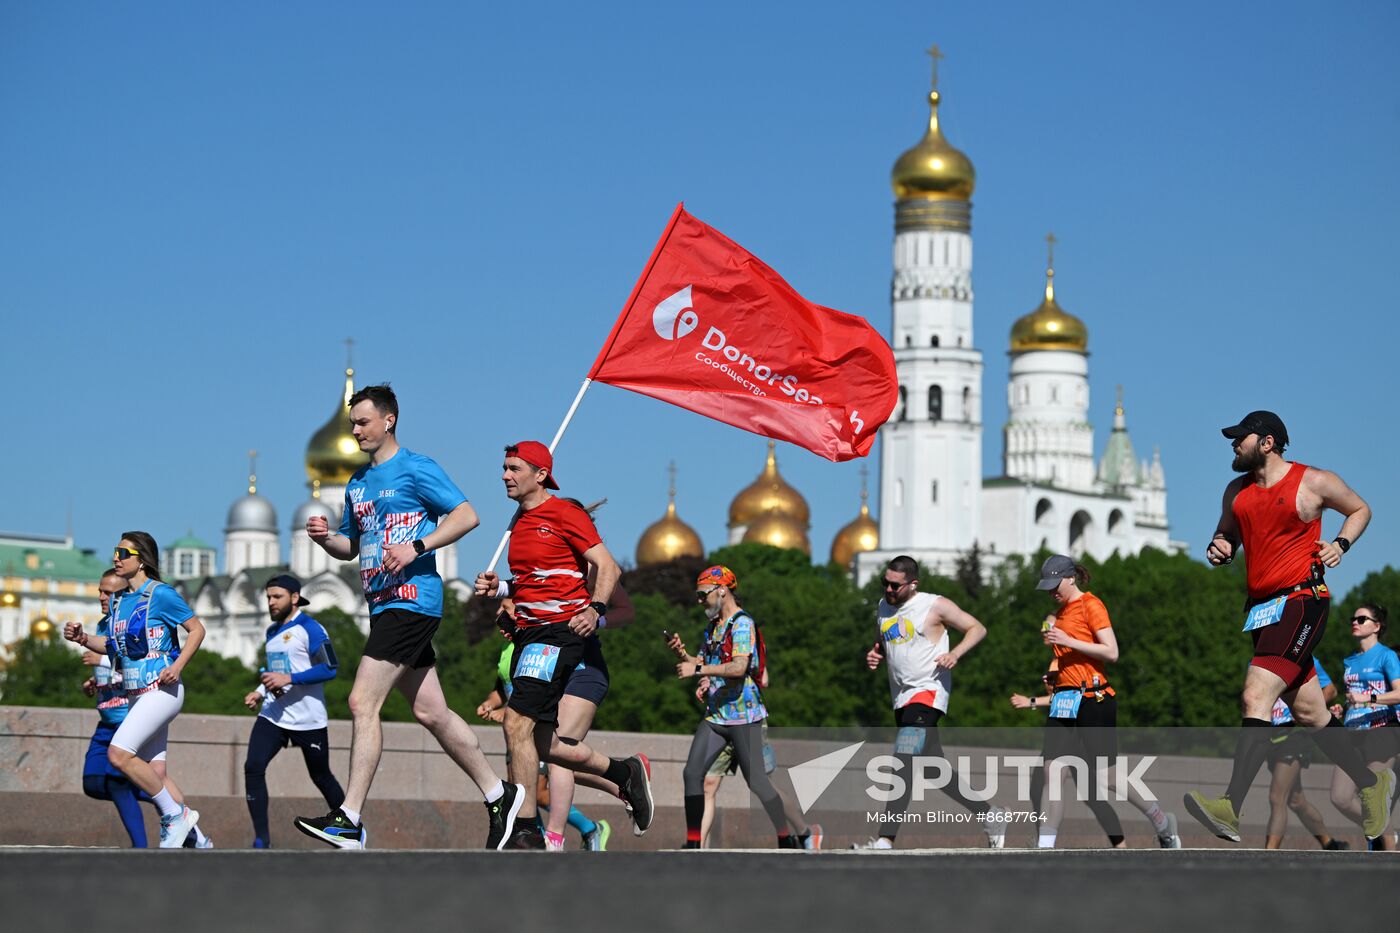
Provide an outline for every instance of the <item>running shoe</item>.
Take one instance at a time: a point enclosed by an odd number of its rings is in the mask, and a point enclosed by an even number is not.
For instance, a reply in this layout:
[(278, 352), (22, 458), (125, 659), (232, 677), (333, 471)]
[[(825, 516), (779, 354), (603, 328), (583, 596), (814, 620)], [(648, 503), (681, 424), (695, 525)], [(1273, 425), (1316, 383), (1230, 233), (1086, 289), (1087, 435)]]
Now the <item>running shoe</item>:
[(1009, 821), (1009, 813), (1001, 807), (992, 806), (984, 817), (983, 828), (988, 840), (988, 847), (995, 849), (1004, 849), (1005, 838)]
[(271, 849), (272, 847), (270, 843), (260, 838), (255, 838), (252, 844), (251, 848), (256, 849)]
[(778, 837), (778, 849), (803, 849), (804, 847), (799, 838), (790, 834), (786, 834)]
[(546, 830), (544, 833), (545, 849), (548, 851), (556, 851), (560, 852), (564, 851), (565, 839), (562, 834), (556, 834)]
[(193, 848), (200, 849), (214, 849), (214, 845), (212, 837), (205, 835), (202, 841), (197, 839)]
[(1188, 812), (1215, 835), (1228, 841), (1240, 842), (1239, 819), (1230, 800), (1225, 797), (1207, 798), (1195, 790), (1184, 795), (1184, 804)]
[(538, 827), (531, 821), (526, 820), (515, 825), (511, 835), (500, 848), (504, 850), (546, 850), (546, 844), (544, 836)]
[(854, 850), (891, 850), (894, 848), (893, 843), (890, 839), (883, 837), (872, 837), (867, 842), (854, 844), (850, 848)]
[(638, 754), (624, 760), (631, 773), (627, 785), (621, 788), (621, 796), (631, 816), (636, 836), (642, 836), (651, 825), (654, 813), (654, 805), (650, 785), (650, 761), (644, 754)]
[(610, 823), (606, 820), (597, 820), (592, 831), (583, 835), (583, 849), (587, 851), (606, 851), (607, 843), (610, 838), (611, 832)]
[(1167, 812), (1165, 815), (1167, 826), (1157, 834), (1157, 839), (1161, 848), (1166, 849), (1181, 849), (1182, 845), (1178, 830), (1178, 821), (1173, 812)]
[(1322, 850), (1333, 851), (1346, 851), (1350, 850), (1350, 843), (1344, 840), (1330, 839), (1328, 843), (1322, 846)]
[(296, 818), (293, 823), (300, 832), (338, 848), (360, 850), (367, 848), (367, 831), (363, 825), (355, 825), (351, 820), (337, 807), (324, 816), (317, 818)]
[(1361, 804), (1363, 820), (1362, 824), (1363, 832), (1367, 839), (1376, 839), (1383, 835), (1389, 819), (1391, 801), (1395, 787), (1395, 773), (1387, 769), (1375, 773), (1376, 781), (1371, 787), (1359, 789), (1358, 796)]
[(821, 850), (824, 836), (823, 827), (819, 824), (813, 823), (809, 825), (808, 834), (802, 838), (804, 848), (811, 850)]
[(493, 803), (488, 801), (485, 805), (488, 812), (489, 830), (485, 846), (486, 850), (500, 850), (504, 848), (514, 829), (516, 817), (525, 798), (525, 791), (522, 785), (506, 783), (503, 796)]
[(701, 846), (699, 842), (695, 841), (686, 841), (681, 848), (684, 850), (700, 850)]
[(182, 848), (186, 837), (191, 833), (199, 817), (199, 813), (184, 805), (180, 814), (170, 815), (161, 815), (161, 829), (160, 848)]

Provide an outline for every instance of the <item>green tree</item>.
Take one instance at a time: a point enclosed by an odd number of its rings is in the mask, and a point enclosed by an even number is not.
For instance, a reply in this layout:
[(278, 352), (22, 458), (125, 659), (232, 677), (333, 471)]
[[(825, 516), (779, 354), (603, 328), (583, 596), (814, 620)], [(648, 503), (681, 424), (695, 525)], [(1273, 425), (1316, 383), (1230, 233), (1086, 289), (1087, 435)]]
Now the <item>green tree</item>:
[(10, 705), (78, 708), (95, 706), (95, 700), (82, 693), (81, 685), (93, 671), (81, 662), (79, 653), (58, 639), (44, 640), (29, 636), (15, 646), (13, 656), (0, 677), (0, 702)]

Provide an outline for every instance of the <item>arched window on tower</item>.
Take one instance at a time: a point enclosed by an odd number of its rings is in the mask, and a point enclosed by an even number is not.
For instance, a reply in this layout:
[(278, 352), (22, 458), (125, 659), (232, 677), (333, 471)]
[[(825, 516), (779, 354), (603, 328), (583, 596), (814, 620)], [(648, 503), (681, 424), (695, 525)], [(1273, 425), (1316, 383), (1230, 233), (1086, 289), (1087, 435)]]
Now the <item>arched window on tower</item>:
[(907, 334), (905, 336), (905, 347), (912, 347), (912, 336)]
[(928, 393), (928, 414), (929, 420), (936, 422), (942, 420), (943, 406), (942, 390), (940, 385), (930, 385)]
[(964, 423), (972, 423), (972, 410), (971, 391), (970, 387), (964, 387), (962, 394), (962, 411)]
[(902, 385), (899, 388), (899, 406), (896, 420), (902, 422), (907, 420), (907, 388)]
[(930, 337), (930, 346), (937, 349), (940, 345), (940, 340), (939, 335), (935, 334)]

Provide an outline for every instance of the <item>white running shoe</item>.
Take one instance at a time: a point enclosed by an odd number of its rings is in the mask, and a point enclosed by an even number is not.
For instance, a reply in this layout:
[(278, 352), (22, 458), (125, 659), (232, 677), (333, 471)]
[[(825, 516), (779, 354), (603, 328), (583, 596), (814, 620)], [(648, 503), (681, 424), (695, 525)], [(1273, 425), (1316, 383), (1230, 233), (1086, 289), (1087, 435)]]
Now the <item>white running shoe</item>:
[(1178, 830), (1178, 823), (1175, 814), (1168, 811), (1165, 815), (1167, 823), (1167, 827), (1156, 835), (1161, 849), (1181, 849), (1182, 845)]
[(989, 809), (984, 818), (983, 828), (987, 836), (989, 848), (998, 849), (1003, 849), (1007, 830), (1009, 812), (1002, 808), (994, 806)]
[(850, 847), (854, 850), (892, 850), (894, 847), (892, 841), (884, 837), (873, 837), (866, 842), (854, 844)]
[(160, 848), (183, 848), (184, 841), (198, 821), (199, 813), (185, 805), (180, 814), (161, 817), (161, 829)]

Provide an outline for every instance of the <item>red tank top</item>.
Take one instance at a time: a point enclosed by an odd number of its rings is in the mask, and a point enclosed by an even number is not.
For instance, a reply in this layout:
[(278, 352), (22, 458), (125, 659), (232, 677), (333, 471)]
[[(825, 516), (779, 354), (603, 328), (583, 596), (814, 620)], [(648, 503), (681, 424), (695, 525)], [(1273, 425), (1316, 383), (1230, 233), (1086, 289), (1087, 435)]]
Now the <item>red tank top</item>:
[(1247, 565), (1247, 589), (1251, 599), (1264, 597), (1310, 579), (1315, 561), (1321, 527), (1320, 517), (1310, 522), (1301, 521), (1297, 511), (1297, 493), (1307, 466), (1294, 462), (1283, 478), (1272, 487), (1246, 486), (1233, 500), (1232, 511), (1240, 527)]

